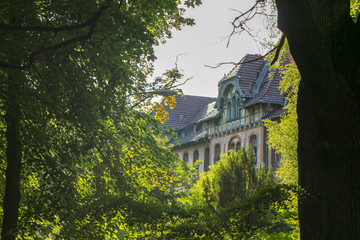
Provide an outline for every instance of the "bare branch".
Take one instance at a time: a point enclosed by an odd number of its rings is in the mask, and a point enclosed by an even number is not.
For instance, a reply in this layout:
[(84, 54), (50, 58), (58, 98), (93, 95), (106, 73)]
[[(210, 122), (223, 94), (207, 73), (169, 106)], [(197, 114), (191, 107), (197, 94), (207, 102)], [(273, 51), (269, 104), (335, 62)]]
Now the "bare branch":
[(229, 64), (233, 65), (237, 65), (242, 63), (240, 62), (221, 62), (223, 63), (218, 63), (216, 66), (204, 65), (206, 67), (212, 68), (214, 69), (219, 67), (223, 65), (231, 65)]
[(188, 78), (183, 82), (177, 85), (172, 86), (171, 88), (175, 88), (181, 86), (185, 84), (194, 77), (190, 77)]
[(252, 60), (246, 61), (241, 61), (237, 63), (235, 62), (225, 62), (217, 64), (216, 66), (204, 65), (206, 67), (213, 68), (217, 68), (223, 65), (232, 64), (232, 65), (236, 65), (245, 64), (257, 61), (267, 56), (268, 55), (272, 52), (276, 50), (280, 46), (281, 49), (280, 43), (279, 45), (275, 47), (271, 50), (266, 53), (267, 54), (261, 55), (257, 58)]
[[(227, 47), (228, 47), (230, 43), (230, 39), (236, 34), (238, 33), (245, 32), (249, 34), (250, 36), (254, 37), (251, 31), (251, 28), (247, 26), (247, 22), (252, 19), (257, 15), (263, 15), (264, 13), (258, 10), (258, 5), (260, 4), (264, 4), (264, 0), (259, 0), (255, 2), (255, 3), (252, 7), (245, 12), (236, 11), (240, 13), (240, 15), (235, 18), (232, 22), (233, 29), (231, 33), (228, 38)], [(240, 29), (240, 31), (237, 30)]]
[(277, 49), (274, 57), (271, 63), (269, 64), (272, 65), (277, 61), (277, 60), (281, 49), (284, 44), (285, 40), (285, 36), (283, 33), (279, 43), (276, 47), (276, 49)]
[(186, 55), (189, 53), (181, 53), (177, 55), (176, 57), (175, 66), (177, 70), (178, 68), (178, 61), (180, 56)]

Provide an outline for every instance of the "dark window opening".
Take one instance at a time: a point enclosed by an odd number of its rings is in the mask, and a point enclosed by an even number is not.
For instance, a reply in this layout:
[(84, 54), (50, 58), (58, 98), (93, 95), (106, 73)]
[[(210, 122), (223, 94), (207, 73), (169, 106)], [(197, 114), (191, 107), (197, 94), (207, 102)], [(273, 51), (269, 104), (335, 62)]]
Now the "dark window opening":
[(280, 160), (281, 158), (281, 154), (279, 153), (275, 153), (274, 162), (273, 167), (279, 167)]
[(216, 144), (215, 146), (214, 155), (214, 164), (218, 161), (220, 160), (220, 156), (221, 152), (220, 144)]
[(209, 149), (208, 146), (205, 150), (204, 155), (204, 170), (206, 173), (209, 169)]
[(189, 160), (189, 158), (188, 153), (184, 153), (183, 158), (184, 163), (188, 164)]
[(195, 161), (199, 159), (199, 151), (197, 150), (195, 150), (193, 154), (193, 163), (197, 162)]
[(257, 143), (257, 137), (256, 135), (252, 135), (250, 140), (253, 152), (254, 152), (255, 158), (255, 166), (257, 163), (257, 159), (258, 161), (257, 156), (257, 146), (258, 148)]
[(229, 150), (234, 150), (235, 152), (235, 143), (231, 143), (229, 147)]
[(241, 148), (241, 142), (237, 142), (236, 147), (236, 152), (240, 152)]

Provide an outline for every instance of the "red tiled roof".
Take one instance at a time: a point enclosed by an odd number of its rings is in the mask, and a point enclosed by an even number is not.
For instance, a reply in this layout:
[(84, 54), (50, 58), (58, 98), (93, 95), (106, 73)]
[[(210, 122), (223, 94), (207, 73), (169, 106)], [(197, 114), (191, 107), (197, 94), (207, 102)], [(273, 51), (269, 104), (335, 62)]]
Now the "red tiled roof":
[(279, 85), (281, 78), (280, 74), (276, 70), (273, 74), (272, 78), (269, 78), (269, 74), (266, 76), (262, 84), (258, 93), (246, 103), (245, 107), (258, 103), (267, 103), (283, 105), (284, 101), (284, 97), (281, 93), (279, 89)]
[[(282, 105), (284, 101), (284, 98), (281, 94), (279, 89), (278, 89), (281, 78), (280, 74), (276, 71), (273, 75), (273, 79), (269, 79), (268, 73), (261, 75), (262, 71), (268, 71), (265, 64), (267, 64), (264, 58), (258, 55), (248, 54), (239, 62), (243, 62), (242, 63), (233, 68), (228, 75), (227, 75), (221, 80), (219, 84), (231, 78), (236, 77), (239, 79), (238, 82), (239, 87), (245, 96), (249, 99), (245, 106), (246, 107), (258, 103), (267, 103), (278, 104)], [(260, 84), (260, 88), (254, 86), (258, 80)], [(256, 88), (256, 91), (253, 90)]]
[[(268, 103), (272, 104), (283, 105), (284, 101), (284, 96), (281, 95), (279, 88), (279, 83), (281, 79), (281, 75), (276, 70), (269, 79), (269, 75), (267, 63), (264, 58), (257, 55), (252, 55), (248, 54), (240, 61), (243, 63), (236, 66), (219, 82), (219, 85), (230, 79), (237, 78), (239, 87), (240, 89), (247, 99), (244, 106), (245, 107), (260, 103)], [(176, 100), (177, 102), (174, 109), (170, 109), (167, 105), (165, 108), (169, 114), (169, 118), (165, 124), (177, 130), (198, 121), (206, 121), (217, 116), (219, 112), (212, 103), (216, 101), (216, 98), (187, 95), (184, 97), (176, 96)], [(185, 142), (194, 137), (192, 134), (184, 139)]]
[(239, 79), (238, 83), (240, 88), (245, 95), (247, 97), (251, 97), (252, 93), (253, 87), (260, 73), (264, 66), (265, 62), (264, 58), (261, 58), (261, 56), (252, 54), (248, 54), (239, 62), (243, 62), (242, 63), (236, 66), (231, 70), (229, 74), (224, 77), (220, 82), (224, 81), (233, 77), (238, 77)]
[(183, 97), (176, 95), (176, 104), (173, 110), (169, 106), (165, 106), (165, 110), (169, 113), (169, 118), (166, 123), (166, 125), (172, 127), (173, 129), (177, 129), (181, 128), (202, 118), (207, 112), (207, 107), (209, 103), (216, 101), (216, 98), (204, 97), (197, 96), (187, 95)]

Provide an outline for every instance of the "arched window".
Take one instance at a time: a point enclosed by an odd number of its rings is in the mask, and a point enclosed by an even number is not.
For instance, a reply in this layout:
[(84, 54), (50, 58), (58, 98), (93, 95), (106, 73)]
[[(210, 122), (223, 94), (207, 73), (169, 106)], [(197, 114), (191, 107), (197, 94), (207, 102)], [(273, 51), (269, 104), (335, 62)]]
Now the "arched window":
[(206, 147), (205, 151), (204, 152), (204, 172), (207, 172), (209, 169), (209, 147)]
[(235, 151), (235, 143), (231, 142), (233, 143), (230, 143), (228, 150), (232, 150)]
[(199, 151), (197, 150), (195, 150), (193, 154), (193, 163), (197, 162), (195, 161), (199, 159)]
[(220, 160), (220, 156), (221, 152), (220, 144), (216, 144), (215, 146), (214, 153), (214, 164), (218, 161)]
[(184, 153), (183, 156), (183, 160), (187, 165), (189, 161), (189, 158), (188, 153)]
[(236, 143), (236, 152), (240, 152), (241, 148), (241, 142), (240, 141)]
[(251, 142), (252, 149), (255, 155), (255, 164), (257, 164), (257, 148), (258, 150), (257, 145), (257, 137), (256, 135), (252, 135), (250, 139), (250, 144)]

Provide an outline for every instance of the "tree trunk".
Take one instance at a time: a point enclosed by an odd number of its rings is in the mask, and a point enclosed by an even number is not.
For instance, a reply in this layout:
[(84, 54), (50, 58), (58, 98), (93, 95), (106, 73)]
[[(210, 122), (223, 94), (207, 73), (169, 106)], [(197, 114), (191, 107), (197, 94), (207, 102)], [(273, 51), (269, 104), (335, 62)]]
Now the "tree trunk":
[(7, 98), (7, 109), (5, 117), (6, 125), (6, 133), (7, 147), (6, 152), (7, 162), (7, 166), (5, 174), (6, 179), (5, 188), (5, 192), (3, 204), (3, 208), (4, 212), (1, 235), (1, 240), (15, 240), (17, 233), (17, 226), (19, 209), (20, 195), (20, 187), (21, 168), (22, 150), (19, 131), (20, 119), (20, 105), (18, 101), (19, 98), (18, 93), (18, 86), (13, 79), (9, 75), (9, 86)]
[(305, 0), (300, 1), (292, 0), (277, 0), (279, 19), (279, 27), (285, 34), (288, 40), (291, 52), (299, 69), (302, 78), (299, 89), (298, 98), (298, 108), (299, 139), (298, 148), (299, 174), (299, 183), (309, 195), (299, 201), (299, 211), (301, 239), (348, 239), (360, 239), (360, 90), (360, 23), (354, 24), (349, 15), (349, 1)]

